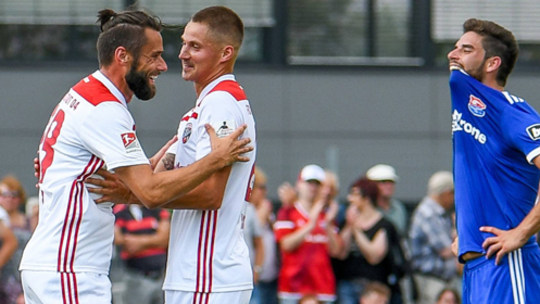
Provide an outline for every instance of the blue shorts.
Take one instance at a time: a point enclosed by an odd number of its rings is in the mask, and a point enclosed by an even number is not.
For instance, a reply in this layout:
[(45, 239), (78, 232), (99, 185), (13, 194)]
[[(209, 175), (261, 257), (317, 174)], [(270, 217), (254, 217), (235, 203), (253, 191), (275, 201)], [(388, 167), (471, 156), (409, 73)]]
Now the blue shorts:
[(532, 243), (523, 247), (506, 255), (499, 265), (495, 265), (495, 258), (485, 259), (485, 257), (480, 257), (466, 262), (464, 268), (462, 302), (464, 304), (490, 304), (494, 303), (507, 304), (511, 304), (540, 303), (540, 249), (536, 243)]

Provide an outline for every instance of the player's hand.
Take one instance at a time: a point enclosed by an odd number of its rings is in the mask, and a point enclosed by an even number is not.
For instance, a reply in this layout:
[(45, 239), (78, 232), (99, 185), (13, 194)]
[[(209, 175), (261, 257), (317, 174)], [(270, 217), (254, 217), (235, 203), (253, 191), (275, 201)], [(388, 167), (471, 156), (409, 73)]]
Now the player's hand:
[(218, 154), (223, 161), (223, 167), (230, 165), (237, 161), (242, 162), (250, 161), (248, 157), (241, 155), (251, 151), (255, 148), (248, 146), (252, 139), (248, 138), (238, 139), (246, 129), (247, 125), (243, 125), (238, 128), (229, 135), (219, 139), (213, 127), (209, 124), (205, 124), (206, 131), (209, 135), (212, 148), (212, 152)]
[(162, 158), (170, 147), (172, 145), (178, 140), (178, 137), (176, 135), (166, 143), (156, 154), (149, 159), (152, 170), (154, 170), (156, 167), (158, 163)]
[(100, 169), (96, 174), (104, 178), (103, 179), (95, 178), (91, 178), (86, 179), (85, 183), (91, 184), (97, 187), (87, 187), (88, 191), (103, 196), (95, 200), (96, 203), (112, 202), (119, 204), (126, 204), (134, 201), (134, 197), (129, 189), (115, 174), (108, 171), (104, 169)]
[(485, 239), (482, 245), (486, 253), (486, 257), (489, 258), (495, 254), (496, 260), (496, 264), (498, 265), (504, 256), (504, 255), (521, 247), (525, 244), (527, 240), (524, 233), (515, 228), (510, 230), (502, 230), (494, 227), (484, 226), (485, 227), (480, 227), (480, 231), (491, 233), (495, 235), (495, 236)]

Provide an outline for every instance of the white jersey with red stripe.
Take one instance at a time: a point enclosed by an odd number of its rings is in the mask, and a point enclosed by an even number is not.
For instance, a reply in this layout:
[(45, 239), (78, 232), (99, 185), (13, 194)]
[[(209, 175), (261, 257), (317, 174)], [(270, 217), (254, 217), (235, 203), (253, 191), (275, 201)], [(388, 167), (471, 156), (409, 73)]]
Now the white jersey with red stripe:
[[(251, 192), (253, 171), (256, 152), (254, 150), (246, 155), (250, 158), (249, 162), (234, 164), (229, 175), (221, 208), (217, 210), (175, 210), (172, 217), (167, 269), (163, 290), (176, 290), (200, 293), (238, 291), (252, 289), (252, 274), (248, 248), (243, 237), (243, 230), (247, 200)], [(242, 89), (235, 80), (234, 76), (229, 74), (219, 77), (204, 88), (196, 102), (196, 106), (183, 117), (179, 125), (177, 147), (173, 147), (168, 151), (176, 154), (175, 165), (180, 167), (189, 165), (211, 152), (209, 137), (204, 127), (207, 122), (213, 126), (219, 136), (225, 136), (244, 123), (248, 126), (242, 137), (249, 137), (251, 141), (250, 145), (256, 147), (255, 124), (249, 103)]]
[(90, 272), (108, 274), (113, 249), (114, 217), (111, 203), (96, 204), (87, 190), (85, 180), (105, 164), (110, 171), (117, 167), (149, 163), (137, 140), (134, 121), (127, 108), (127, 104), (121, 92), (101, 72), (97, 71), (73, 86), (56, 107), (44, 132), (39, 149), (40, 170), (39, 193), (39, 223), (24, 251), (20, 267), (21, 270), (55, 271), (65, 273)]

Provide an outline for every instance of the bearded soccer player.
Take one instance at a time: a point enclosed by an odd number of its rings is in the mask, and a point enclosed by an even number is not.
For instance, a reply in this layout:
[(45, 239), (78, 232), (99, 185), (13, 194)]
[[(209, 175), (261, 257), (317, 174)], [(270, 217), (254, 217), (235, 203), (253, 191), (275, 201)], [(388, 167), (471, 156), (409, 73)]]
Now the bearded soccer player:
[(540, 118), (537, 112), (523, 99), (512, 94), (504, 89), (508, 77), (518, 57), (518, 45), (512, 33), (499, 25), (485, 20), (469, 19), (464, 24), (464, 33), (448, 55), (450, 71), (450, 84), (452, 103), (452, 125), (454, 152), (455, 201), (458, 238), (458, 258), (464, 264), (463, 291), (463, 303), (469, 304), (496, 303), (540, 303), (540, 252), (534, 235), (540, 228), (540, 206), (535, 204), (540, 176)]

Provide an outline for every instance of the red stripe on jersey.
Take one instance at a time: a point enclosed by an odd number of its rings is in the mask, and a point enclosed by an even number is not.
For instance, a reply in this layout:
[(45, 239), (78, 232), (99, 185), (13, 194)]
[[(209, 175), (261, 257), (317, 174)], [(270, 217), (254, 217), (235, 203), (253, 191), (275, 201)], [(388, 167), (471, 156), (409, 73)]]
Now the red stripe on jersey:
[[(73, 265), (75, 256), (76, 244), (81, 221), (82, 219), (82, 182), (84, 180), (103, 166), (103, 161), (95, 156), (93, 155), (81, 174), (73, 181), (70, 191), (69, 199), (64, 220), (59, 246), (57, 271), (62, 272), (73, 272)], [(70, 251), (70, 245), (73, 234), (74, 236), (73, 249)], [(68, 269), (69, 254), (71, 251), (71, 259), (69, 262), (70, 268)], [(78, 206), (81, 211), (77, 212)], [(75, 233), (73, 230), (74, 224), (75, 226)], [(63, 250), (65, 254), (61, 254)]]
[(60, 274), (61, 278), (61, 287), (62, 299), (64, 304), (67, 303), (66, 295), (65, 278), (64, 278), (66, 274), (64, 273), (62, 273)]
[(238, 101), (246, 100), (247, 98), (245, 93), (243, 89), (236, 81), (232, 80), (225, 80), (216, 85), (209, 93), (216, 91), (225, 91), (229, 93)]
[(211, 237), (211, 243), (210, 262), (210, 266), (209, 273), (210, 279), (209, 288), (209, 292), (212, 292), (212, 285), (213, 279), (212, 281), (213, 275), (213, 259), (215, 244), (216, 232), (217, 228), (218, 210), (212, 210), (213, 218), (213, 225)]
[(196, 286), (195, 291), (198, 292), (200, 287), (199, 285), (200, 281), (201, 271), (200, 273), (201, 265), (201, 257), (202, 241), (204, 229), (204, 221), (206, 217), (206, 210), (202, 211), (201, 219), (199, 235), (198, 250), (197, 267), (196, 282)]
[(84, 181), (95, 172), (96, 172), (102, 167), (104, 162), (100, 159), (96, 157), (96, 161), (88, 173), (84, 176), (78, 181), (78, 185), (80, 193), (79, 198), (79, 202), (80, 212), (76, 226), (76, 230), (75, 231), (73, 249), (70, 268), (74, 272), (73, 267), (75, 259), (75, 254), (78, 242), (79, 231), (82, 221), (83, 199), (83, 195), (84, 191), (82, 191), (84, 185)]
[(207, 292), (207, 288), (206, 284), (208, 279), (208, 264), (212, 262), (208, 260), (208, 249), (209, 237), (210, 225), (211, 221), (210, 220), (212, 215), (212, 211), (208, 211), (207, 216), (208, 214), (206, 221), (206, 227), (204, 243), (204, 254), (203, 265), (202, 269), (203, 273), (202, 277), (203, 283), (201, 292)]
[(217, 210), (203, 210), (201, 219), (199, 239), (198, 250), (198, 254), (196, 282), (196, 292), (208, 293), (212, 291), (213, 260), (216, 230), (217, 218)]
[(79, 303), (78, 294), (77, 283), (76, 274), (74, 273), (70, 274), (73, 276), (74, 295), (75, 295), (75, 303), (77, 304)]
[(80, 95), (86, 100), (90, 103), (95, 106), (103, 102), (117, 102), (121, 103), (121, 101), (113, 94), (110, 91), (104, 84), (95, 78), (90, 74), (89, 76), (83, 79), (76, 84), (72, 89)]

